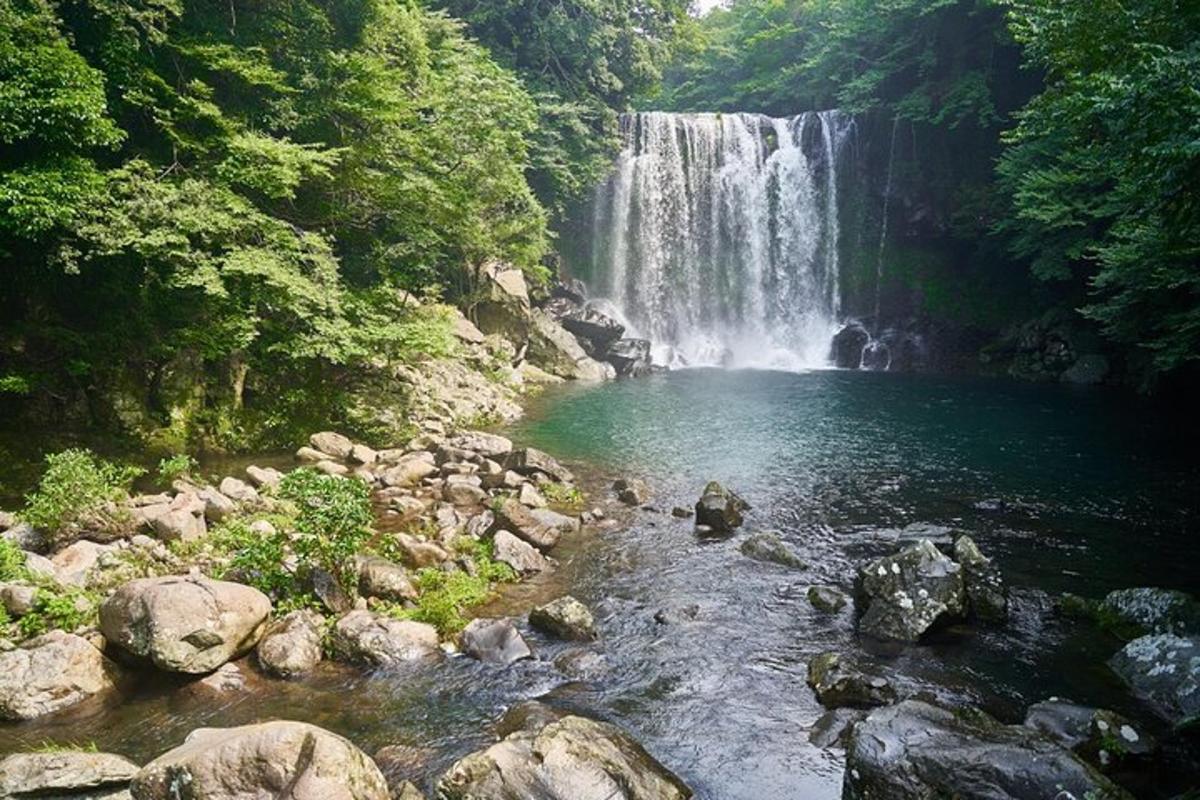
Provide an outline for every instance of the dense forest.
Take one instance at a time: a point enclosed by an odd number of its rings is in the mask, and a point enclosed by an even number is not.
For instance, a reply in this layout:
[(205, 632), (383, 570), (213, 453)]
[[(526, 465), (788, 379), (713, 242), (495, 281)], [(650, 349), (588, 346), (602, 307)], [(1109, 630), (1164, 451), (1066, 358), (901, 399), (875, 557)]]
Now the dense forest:
[(168, 422), (171, 394), (192, 394), (197, 415), (179, 424), (181, 436), (223, 429), (226, 445), (245, 444), (274, 430), (272, 418), (248, 425), (256, 396), (273, 396), (276, 418), (296, 411), (280, 403), (298, 387), (328, 386), (371, 359), (444, 351), (448, 346), (437, 307), (405, 305), (404, 293), (466, 305), (479, 267), (495, 260), (518, 266), (536, 286), (552, 278), (562, 237), (574, 237), (592, 186), (605, 175), (616, 147), (617, 113), (633, 108), (784, 113), (834, 107), (857, 114), (876, 150), (901, 151), (895, 170), (907, 216), (894, 230), (893, 277), (920, 292), (925, 311), (972, 324), (992, 336), (1032, 319), (1060, 319), (1121, 361), (1123, 378), (1147, 390), (1190, 370), (1200, 352), (1200, 92), (1200, 7), (1176, 0), (1038, 2), (973, 0), (740, 0), (696, 20), (681, 0), (415, 3), (398, 0), (301, 0), (207, 5), (174, 0), (4, 0), (0, 5), (0, 296), (0, 404), (12, 415), (128, 427), (133, 411)]

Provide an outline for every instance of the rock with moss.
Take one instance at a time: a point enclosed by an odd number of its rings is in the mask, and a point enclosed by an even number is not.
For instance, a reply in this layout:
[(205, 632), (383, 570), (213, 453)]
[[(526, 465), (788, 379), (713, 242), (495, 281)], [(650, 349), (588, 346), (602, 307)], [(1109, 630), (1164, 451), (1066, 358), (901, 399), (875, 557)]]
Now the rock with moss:
[(1133, 639), (1151, 633), (1167, 633), (1180, 635), (1200, 632), (1200, 604), (1190, 595), (1180, 591), (1151, 587), (1140, 587), (1117, 590), (1109, 593), (1094, 609), (1096, 617), (1100, 624), (1114, 634), (1126, 639)]
[(855, 708), (867, 708), (894, 703), (897, 698), (896, 691), (883, 676), (869, 674), (853, 667), (839, 653), (827, 652), (814, 657), (808, 664), (807, 682), (821, 704), (828, 708), (850, 707)]
[(854, 725), (866, 716), (865, 710), (845, 707), (829, 710), (815, 721), (809, 731), (809, 742), (817, 747), (826, 748), (837, 745), (845, 746)]
[(64, 709), (96, 695), (115, 689), (119, 674), (117, 666), (103, 655), (93, 644), (83, 637), (55, 630), (26, 642), (20, 647), (0, 653), (0, 720), (28, 720)]
[(348, 662), (374, 667), (390, 667), (411, 661), (440, 659), (442, 655), (437, 631), (433, 626), (419, 622), (395, 619), (368, 610), (355, 610), (338, 620), (330, 635), (330, 644), (337, 657)]
[(166, 671), (199, 674), (212, 672), (228, 661), (246, 654), (255, 647), (267, 623), (272, 609), (270, 600), (260, 591), (245, 585), (193, 575), (144, 578), (132, 581), (116, 590), (100, 607), (100, 628), (110, 644), (136, 659), (145, 660)]
[(1014, 800), (1064, 797), (1131, 800), (1127, 793), (1071, 751), (1027, 727), (1004, 725), (981, 711), (963, 707), (953, 711), (916, 700), (909, 700), (873, 710), (852, 728), (847, 746), (842, 798), (846, 800), (925, 800), (944, 797)]
[(529, 621), (531, 626), (552, 636), (570, 640), (590, 640), (596, 638), (597, 633), (593, 616), (589, 609), (574, 597), (564, 596), (544, 605), (535, 608), (529, 612)]
[(651, 492), (645, 481), (637, 478), (625, 478), (614, 481), (613, 488), (619, 500), (627, 505), (638, 506), (643, 505), (650, 500)]
[(729, 533), (743, 524), (744, 514), (751, 507), (743, 499), (717, 482), (713, 481), (706, 485), (695, 507), (696, 523), (718, 533)]
[(835, 613), (841, 610), (846, 604), (846, 596), (835, 588), (827, 586), (811, 586), (807, 591), (807, 597), (811, 605), (821, 611), (828, 613)]
[(309, 672), (322, 660), (325, 619), (314, 610), (296, 610), (271, 623), (264, 633), (256, 648), (256, 656), (259, 666), (270, 675), (282, 678), (294, 678)]
[(375, 763), (348, 740), (314, 725), (290, 721), (276, 721), (231, 728), (203, 728), (192, 731), (181, 745), (154, 759), (137, 773), (131, 784), (132, 795), (139, 800), (174, 800), (179, 797), (179, 787), (186, 787), (189, 798), (325, 798), (345, 800), (390, 800), (387, 783)]
[(807, 567), (806, 563), (798, 556), (790, 546), (783, 542), (779, 534), (771, 531), (753, 533), (747, 539), (743, 541), (739, 548), (743, 555), (754, 560), (772, 563), (795, 569), (803, 569)]
[(65, 749), (51, 752), (16, 753), (0, 759), (0, 797), (11, 798), (34, 797), (88, 800), (92, 798), (117, 800), (139, 770), (138, 766), (124, 757), (115, 754)]
[(1183, 637), (1165, 633), (1147, 635), (1131, 641), (1109, 661), (1109, 666), (1129, 687), (1133, 693), (1164, 719), (1177, 726), (1191, 725), (1200, 719), (1200, 638), (1193, 636)]
[(1040, 732), (1078, 754), (1103, 771), (1132, 759), (1143, 758), (1156, 752), (1157, 740), (1140, 725), (1110, 710), (1081, 705), (1064, 700), (1053, 698), (1031, 705), (1027, 712), (1024, 725)]
[(1007, 618), (1008, 608), (1007, 591), (999, 569), (992, 560), (984, 555), (971, 537), (963, 535), (954, 542), (954, 559), (962, 568), (964, 587), (966, 592), (970, 613), (979, 619), (989, 622), (1002, 622)]
[(860, 622), (860, 630), (877, 638), (915, 642), (935, 625), (964, 618), (967, 610), (967, 599), (961, 566), (947, 557), (927, 538), (898, 553), (869, 563), (860, 569), (858, 588), (866, 607)]
[(693, 796), (691, 790), (676, 776), (652, 757), (626, 733), (615, 726), (576, 716), (566, 716), (509, 733), (502, 741), (456, 762), (437, 783), (437, 796), (443, 800), (482, 800), (486, 798), (522, 798), (526, 800), (686, 800)]

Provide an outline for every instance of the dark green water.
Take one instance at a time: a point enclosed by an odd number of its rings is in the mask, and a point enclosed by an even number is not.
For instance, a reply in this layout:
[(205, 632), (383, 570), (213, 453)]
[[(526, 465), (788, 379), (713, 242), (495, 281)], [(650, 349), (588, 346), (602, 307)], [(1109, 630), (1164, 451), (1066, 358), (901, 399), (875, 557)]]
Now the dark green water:
[[(409, 775), (428, 787), (452, 760), (490, 741), (489, 725), (517, 700), (539, 697), (622, 724), (693, 787), (701, 800), (832, 800), (841, 796), (842, 755), (808, 744), (809, 727), (823, 713), (804, 681), (809, 658), (831, 648), (875, 663), (905, 694), (928, 691), (948, 703), (977, 703), (1007, 721), (1019, 721), (1029, 703), (1054, 695), (1145, 716), (1103, 665), (1120, 643), (1053, 614), (1053, 597), (1065, 590), (1094, 597), (1123, 586), (1158, 585), (1200, 592), (1194, 545), (1200, 522), (1195, 427), (1150, 406), (1111, 393), (983, 380), (832, 371), (801, 374), (696, 370), (596, 386), (572, 386), (546, 393), (511, 435), (569, 461), (600, 503), (614, 475), (641, 475), (654, 488), (654, 510), (629, 511), (624, 528), (566, 540), (554, 551), (560, 568), (545, 578), (516, 587), (484, 614), (520, 614), (529, 604), (569, 591), (595, 609), (601, 635), (584, 670), (561, 666), (579, 648), (527, 632), (538, 658), (503, 669), (456, 657), (442, 665), (367, 675), (329, 665), (301, 682), (259, 682), (251, 692), (217, 698), (165, 679), (131, 686), (125, 695), (31, 724), (0, 727), (0, 754), (48, 740), (88, 741), (144, 762), (180, 742), (194, 727), (235, 725), (273, 717), (312, 721), (348, 736), (369, 753), (386, 744), (409, 744), (427, 753)], [(969, 532), (1001, 564), (1011, 587), (1011, 619), (1005, 628), (953, 628), (922, 647), (886, 647), (858, 638), (851, 608), (831, 617), (812, 610), (804, 594), (814, 582), (849, 588), (857, 565), (921, 531), (944, 536), (952, 530)], [(710, 478), (724, 481), (754, 504), (743, 531), (729, 539), (698, 538), (690, 522), (666, 514), (673, 505), (690, 506)], [(778, 529), (811, 566), (801, 572), (748, 560), (737, 549), (747, 532)], [(1164, 798), (1200, 781), (1184, 752), (1153, 774), (1124, 776), (1140, 797)]]

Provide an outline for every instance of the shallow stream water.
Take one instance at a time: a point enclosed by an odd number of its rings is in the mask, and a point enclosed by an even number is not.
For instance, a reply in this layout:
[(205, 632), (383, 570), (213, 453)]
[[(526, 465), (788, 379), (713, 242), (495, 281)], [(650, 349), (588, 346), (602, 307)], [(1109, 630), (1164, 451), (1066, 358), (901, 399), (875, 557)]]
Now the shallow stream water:
[[(0, 753), (48, 740), (88, 741), (144, 761), (177, 744), (192, 728), (281, 717), (308, 720), (347, 735), (369, 753), (389, 743), (415, 747), (413, 776), (427, 785), (454, 759), (490, 741), (490, 724), (516, 701), (538, 697), (619, 723), (708, 800), (832, 799), (841, 796), (842, 756), (808, 744), (808, 729), (822, 712), (804, 681), (808, 659), (831, 648), (874, 663), (905, 693), (927, 690), (945, 701), (975, 703), (1014, 723), (1030, 703), (1055, 695), (1146, 716), (1103, 665), (1120, 643), (1053, 614), (1053, 598), (1063, 590), (1097, 598), (1115, 587), (1154, 585), (1200, 593), (1194, 554), (1200, 516), (1194, 430), (1149, 406), (1111, 393), (975, 379), (826, 371), (803, 373), (689, 370), (639, 380), (549, 390), (511, 433), (516, 440), (543, 448), (574, 466), (598, 503), (614, 475), (642, 475), (655, 491), (651, 509), (612, 510), (625, 525), (569, 539), (554, 553), (561, 567), (548, 577), (511, 588), (483, 614), (519, 613), (530, 604), (569, 591), (596, 609), (602, 639), (585, 650), (529, 634), (539, 658), (504, 670), (456, 657), (437, 667), (368, 675), (328, 665), (306, 681), (257, 683), (251, 692), (217, 698), (165, 679), (134, 688), (123, 700), (88, 704), (53, 719), (0, 728)], [(966, 531), (1000, 564), (1011, 588), (1011, 619), (1003, 628), (958, 627), (921, 646), (885, 646), (858, 639), (851, 607), (832, 617), (813, 610), (804, 593), (814, 583), (850, 589), (856, 565), (919, 535), (943, 538)], [(753, 506), (743, 531), (728, 539), (697, 537), (691, 521), (670, 516), (672, 506), (690, 506), (711, 478), (739, 491)], [(777, 529), (810, 566), (800, 571), (751, 560), (737, 550), (748, 532)], [(1139, 796), (1166, 797), (1200, 781), (1182, 756), (1149, 780), (1131, 777)]]

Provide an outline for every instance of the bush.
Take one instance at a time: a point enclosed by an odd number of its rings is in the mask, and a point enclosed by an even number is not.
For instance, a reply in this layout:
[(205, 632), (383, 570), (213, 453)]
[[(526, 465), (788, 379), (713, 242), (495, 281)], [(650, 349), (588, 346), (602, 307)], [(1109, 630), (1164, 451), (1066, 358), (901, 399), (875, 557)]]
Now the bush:
[(32, 611), (20, 618), (18, 626), (22, 635), (27, 638), (34, 637), (53, 629), (71, 632), (85, 625), (95, 622), (99, 603), (95, 595), (79, 589), (60, 587), (42, 587), (37, 590)]
[(460, 549), (475, 563), (474, 574), (464, 571), (445, 572), (435, 568), (421, 569), (416, 576), (416, 585), (420, 593), (415, 609), (395, 608), (389, 611), (392, 616), (432, 624), (443, 636), (459, 632), (468, 623), (464, 614), (466, 610), (487, 600), (493, 595), (495, 584), (516, 580), (516, 574), (509, 566), (493, 560), (493, 543), (489, 540), (471, 543)]
[(160, 460), (158, 467), (158, 475), (159, 481), (162, 485), (169, 486), (177, 479), (189, 474), (197, 468), (198, 464), (192, 457), (186, 454), (177, 454)]
[(284, 535), (278, 532), (274, 535), (265, 536), (253, 531), (246, 520), (234, 520), (215, 529), (210, 538), (213, 546), (220, 551), (231, 554), (229, 562), (214, 571), (214, 577), (219, 579), (230, 578), (254, 587), (276, 600), (280, 600), (299, 594), (297, 577), (285, 567), (286, 543)]
[(0, 581), (9, 581), (25, 577), (25, 555), (16, 544), (6, 539), (0, 538)]
[(295, 533), (291, 540), (292, 547), (304, 568), (324, 570), (333, 576), (347, 593), (353, 596), (356, 592), (357, 578), (354, 557), (372, 535), (373, 512), (371, 508), (369, 487), (362, 481), (323, 474), (311, 469), (297, 469), (286, 475), (280, 483), (279, 496), (297, 505)]
[(143, 472), (139, 468), (107, 462), (86, 449), (69, 449), (46, 457), (46, 469), (36, 490), (26, 496), (26, 505), (20, 515), (23, 520), (44, 531), (56, 542), (72, 538), (82, 529), (90, 527), (105, 528), (124, 523), (121, 511), (111, 505), (123, 498), (133, 480)]

